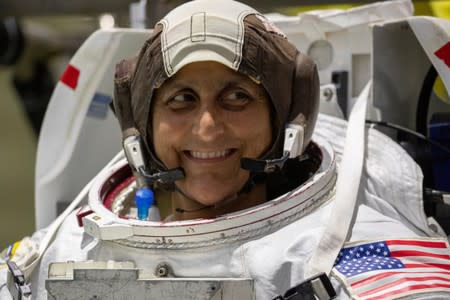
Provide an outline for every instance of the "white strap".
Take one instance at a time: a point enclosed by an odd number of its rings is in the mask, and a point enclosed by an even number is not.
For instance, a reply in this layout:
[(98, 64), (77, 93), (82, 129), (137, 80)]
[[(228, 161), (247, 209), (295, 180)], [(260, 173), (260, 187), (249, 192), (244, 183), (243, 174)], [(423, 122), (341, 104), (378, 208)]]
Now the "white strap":
[[(53, 240), (59, 228), (62, 223), (71, 212), (78, 206), (88, 193), (91, 186), (94, 181), (98, 175), (96, 175), (82, 190), (66, 209), (58, 217), (54, 222), (52, 222), (47, 231), (42, 239), (39, 244), (38, 252), (36, 258), (29, 264), (25, 266), (19, 266), (23, 273), (27, 282), (28, 282), (34, 270), (39, 263), (42, 257), (46, 251), (48, 247)], [(98, 173), (101, 174), (120, 159), (123, 157), (123, 151), (121, 151)]]
[(355, 209), (357, 197), (363, 165), (365, 145), (365, 124), (367, 101), (370, 92), (371, 82), (369, 81), (356, 102), (349, 118), (343, 155), (339, 170), (336, 186), (336, 194), (328, 224), (326, 226), (318, 245), (305, 270), (305, 279), (322, 272), (329, 274), (334, 264), (335, 260), (345, 241), (348, 233)]

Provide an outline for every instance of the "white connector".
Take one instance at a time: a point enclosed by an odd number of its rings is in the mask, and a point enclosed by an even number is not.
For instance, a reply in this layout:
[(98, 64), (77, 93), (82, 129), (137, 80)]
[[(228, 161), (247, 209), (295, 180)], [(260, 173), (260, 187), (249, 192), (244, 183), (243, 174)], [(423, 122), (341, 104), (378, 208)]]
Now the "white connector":
[(304, 139), (304, 127), (297, 124), (289, 123), (286, 127), (285, 132), (284, 145), (283, 149), (284, 153), (289, 152), (289, 158), (294, 158), (302, 154), (303, 149)]
[(136, 170), (145, 169), (145, 164), (143, 156), (143, 152), (141, 146), (140, 138), (137, 136), (133, 135), (126, 138), (123, 143), (124, 149), (125, 154), (130, 165)]

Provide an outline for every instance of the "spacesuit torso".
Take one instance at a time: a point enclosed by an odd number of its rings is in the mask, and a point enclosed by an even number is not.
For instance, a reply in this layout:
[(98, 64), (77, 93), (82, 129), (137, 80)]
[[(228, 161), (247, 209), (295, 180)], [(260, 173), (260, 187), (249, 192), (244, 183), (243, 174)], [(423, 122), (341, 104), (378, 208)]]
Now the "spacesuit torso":
[[(320, 115), (313, 140), (319, 145), (323, 157), (321, 166), (314, 176), (297, 188), (260, 206), (214, 219), (148, 224), (137, 221), (114, 219), (112, 215), (93, 207), (95, 212), (87, 217), (100, 217), (104, 222), (100, 224), (97, 238), (93, 238), (85, 232), (95, 235), (95, 229), (86, 229), (86, 224), (91, 224), (85, 217), (84, 228), (78, 226), (75, 213), (66, 219), (52, 244), (43, 257), (38, 271), (33, 276), (32, 287), (37, 299), (46, 299), (45, 281), (48, 276), (48, 265), (53, 262), (80, 261), (133, 261), (137, 269), (145, 269), (155, 275), (162, 264), (167, 267), (169, 277), (210, 278), (253, 278), (257, 299), (272, 299), (303, 280), (306, 266), (314, 251), (331, 211), (335, 188), (336, 172), (342, 152), (346, 125), (344, 121)], [(430, 226), (423, 211), (421, 192), (421, 171), (408, 155), (395, 143), (375, 130), (369, 129), (363, 176), (359, 189), (357, 213), (346, 246), (350, 251), (362, 244), (368, 247), (385, 241), (408, 240), (443, 243), (448, 253), (448, 247), (445, 236), (439, 235), (436, 225)], [(371, 292), (350, 284), (352, 273), (346, 273), (339, 256), (330, 278), (340, 299), (357, 298), (359, 293), (361, 298), (379, 297), (388, 298), (389, 294), (382, 294), (375, 286)], [(447, 290), (444, 285), (438, 285), (433, 289), (410, 289), (406, 291), (393, 291), (391, 297), (403, 296), (443, 299)], [(107, 226), (123, 233), (121, 226), (134, 228), (131, 235), (117, 239), (107, 235)], [(400, 285), (403, 281), (381, 289), (389, 293), (389, 287)], [(184, 299), (195, 298), (187, 290)], [(368, 279), (372, 273), (364, 271)], [(99, 182), (92, 190), (101, 187)], [(36, 240), (43, 234), (36, 233)], [(3, 296), (7, 289), (2, 289)]]

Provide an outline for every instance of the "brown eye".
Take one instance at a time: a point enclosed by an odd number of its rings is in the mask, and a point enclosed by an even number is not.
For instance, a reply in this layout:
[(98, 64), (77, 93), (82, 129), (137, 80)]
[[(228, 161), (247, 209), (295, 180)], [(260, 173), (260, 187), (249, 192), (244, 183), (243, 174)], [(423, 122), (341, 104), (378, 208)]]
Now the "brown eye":
[(186, 109), (190, 107), (195, 103), (196, 99), (193, 94), (187, 93), (180, 93), (169, 99), (166, 103), (166, 104), (169, 108), (173, 110), (177, 110)]
[(223, 97), (222, 102), (224, 106), (226, 109), (235, 110), (240, 110), (244, 108), (251, 100), (252, 99), (248, 93), (241, 91), (234, 91), (227, 94)]

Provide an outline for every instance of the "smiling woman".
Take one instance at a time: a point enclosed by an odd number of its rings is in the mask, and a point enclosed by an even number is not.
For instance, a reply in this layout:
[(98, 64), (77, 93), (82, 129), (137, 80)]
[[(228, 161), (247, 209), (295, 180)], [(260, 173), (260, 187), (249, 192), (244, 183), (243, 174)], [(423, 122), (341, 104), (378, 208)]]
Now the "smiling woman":
[[(164, 221), (212, 218), (253, 207), (288, 191), (285, 186), (293, 187), (304, 181), (306, 175), (318, 168), (317, 155), (302, 155), (309, 144), (317, 116), (319, 83), (316, 65), (310, 58), (299, 52), (271, 22), (248, 6), (231, 1), (225, 9), (214, 2), (201, 1), (202, 9), (198, 12), (200, 2), (183, 5), (169, 13), (155, 28), (153, 33), (136, 57), (120, 62), (116, 68), (116, 95), (114, 105), (122, 129), (125, 151), (137, 181), (138, 189), (147, 186), (155, 190), (158, 206)], [(310, 165), (307, 169), (304, 163), (293, 178), (286, 178), (284, 165), (291, 159), (298, 162), (300, 157)], [(142, 145), (142, 153), (134, 153), (136, 140)], [(171, 176), (174, 169), (183, 171), (183, 176)], [(280, 183), (276, 189), (267, 189), (268, 176), (273, 187)], [(152, 180), (157, 177), (172, 178), (169, 180)], [(289, 135), (284, 134), (287, 126), (291, 130)], [(140, 164), (136, 164), (135, 157), (141, 157)]]
[[(156, 155), (168, 169), (182, 167), (186, 177), (176, 183), (179, 192), (172, 194), (172, 205), (185, 211), (198, 209), (202, 205), (210, 208), (195, 211), (195, 213), (176, 213), (173, 219), (186, 218), (211, 217), (249, 207), (266, 201), (264, 186), (255, 186), (250, 192), (237, 195), (249, 178), (249, 171), (241, 168), (240, 161), (242, 157), (258, 158), (270, 147), (272, 140), (270, 102), (262, 86), (257, 84), (248, 77), (238, 73), (216, 62), (207, 61), (192, 63), (182, 68), (179, 72), (156, 91), (153, 104), (152, 117), (152, 130), (153, 142)], [(229, 199), (227, 205), (216, 207), (215, 204)]]
[[(198, 0), (188, 2), (174, 9), (158, 23), (136, 56), (119, 62), (116, 67), (114, 109), (120, 124), (125, 158), (121, 153), (96, 176), (91, 186), (85, 188), (71, 205), (75, 207), (89, 189), (88, 206), (54, 222), (43, 237), (40, 231), (30, 240), (24, 240), (12, 257), (29, 278), (35, 265), (39, 273), (31, 277), (33, 295), (38, 299), (95, 299), (99, 298), (116, 299), (331, 299), (337, 294), (338, 299), (448, 299), (450, 292), (448, 239), (435, 224), (429, 225), (422, 206), (421, 174), (417, 166), (397, 144), (377, 131), (356, 126), (354, 121), (360, 119), (363, 127), (364, 109), (351, 116), (348, 131), (345, 120), (321, 116), (317, 125), (319, 84), (315, 62), (297, 50), (271, 22), (252, 8), (232, 0)], [(0, 267), (0, 299), (11, 299), (5, 295), (6, 271)], [(360, 180), (351, 167), (355, 156), (360, 157), (358, 164), (364, 163)], [(367, 85), (355, 107), (362, 107), (369, 94)], [(40, 259), (31, 250), (39, 249)], [(356, 129), (361, 134), (351, 138)]]

